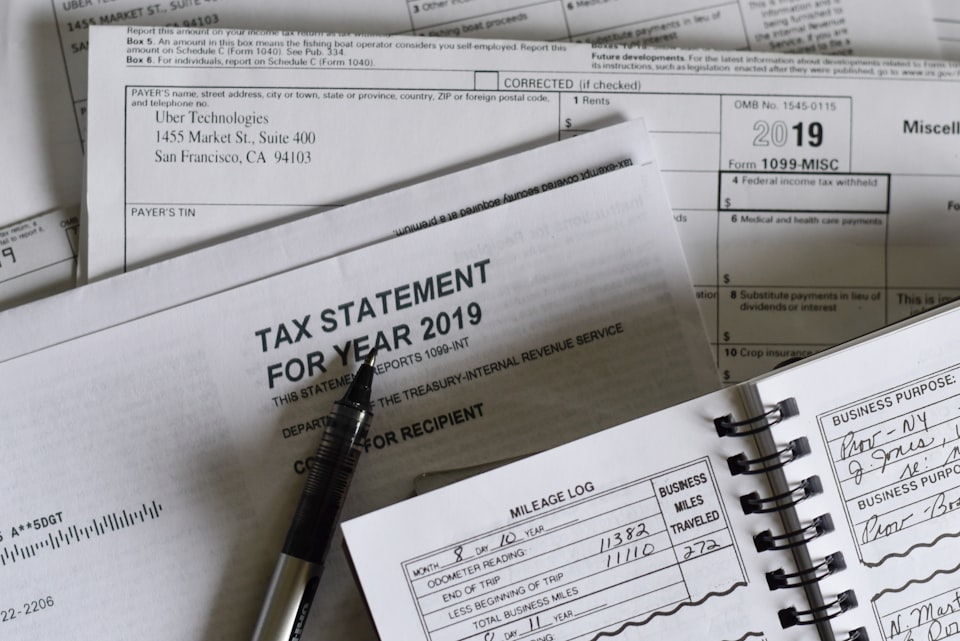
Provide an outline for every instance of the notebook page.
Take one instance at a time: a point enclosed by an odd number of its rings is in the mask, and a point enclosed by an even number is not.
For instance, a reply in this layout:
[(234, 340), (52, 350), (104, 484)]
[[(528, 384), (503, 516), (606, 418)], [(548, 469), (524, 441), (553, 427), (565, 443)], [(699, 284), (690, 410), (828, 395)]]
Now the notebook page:
[(835, 619), (838, 635), (863, 625), (872, 639), (942, 638), (958, 627), (955, 591), (960, 588), (957, 533), (960, 490), (958, 473), (957, 395), (960, 388), (958, 328), (958, 307), (952, 305), (859, 341), (760, 380), (756, 388), (765, 402), (784, 396), (796, 396), (801, 415), (778, 426), (780, 442), (805, 434), (814, 452), (784, 468), (794, 484), (816, 473), (823, 482), (824, 495), (804, 501), (800, 507), (801, 520), (808, 524), (817, 515), (830, 514), (837, 530), (813, 540), (808, 546), (815, 563), (840, 551), (848, 568), (820, 580), (827, 602), (847, 590), (855, 590), (859, 606)]
[(805, 638), (798, 630), (782, 631), (777, 611), (798, 603), (797, 595), (768, 590), (764, 572), (791, 567), (789, 553), (757, 553), (752, 534), (780, 524), (776, 515), (744, 515), (738, 497), (765, 488), (761, 477), (731, 474), (725, 459), (743, 451), (743, 440), (718, 437), (711, 418), (737, 410), (736, 392), (725, 390), (658, 412), (499, 469), (349, 521), (343, 525), (346, 546), (382, 640), (460, 641), (486, 639), (651, 639), (780, 639)]

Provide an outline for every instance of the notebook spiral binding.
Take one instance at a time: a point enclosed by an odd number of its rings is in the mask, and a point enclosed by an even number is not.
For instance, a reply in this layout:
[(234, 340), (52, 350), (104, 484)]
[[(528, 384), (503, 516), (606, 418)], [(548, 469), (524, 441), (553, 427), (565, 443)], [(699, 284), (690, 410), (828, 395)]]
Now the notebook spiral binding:
[(759, 416), (734, 422), (730, 414), (714, 419), (714, 424), (719, 436), (746, 436), (759, 433), (767, 430), (774, 425), (788, 418), (799, 414), (799, 410), (795, 399), (791, 397), (779, 402), (769, 411)]
[[(714, 418), (714, 425), (719, 436), (740, 437), (754, 435), (767, 431), (782, 421), (800, 414), (796, 400), (791, 397), (778, 402), (772, 409), (760, 415), (737, 421), (730, 415)], [(804, 436), (790, 441), (785, 447), (774, 453), (751, 460), (743, 453), (727, 458), (731, 475), (767, 473), (781, 468), (811, 452), (809, 442)], [(777, 512), (794, 506), (806, 499), (822, 492), (822, 485), (818, 476), (812, 475), (787, 491), (770, 497), (762, 497), (755, 491), (740, 497), (741, 506), (745, 514)], [(753, 536), (757, 551), (782, 550), (804, 545), (835, 530), (831, 514), (822, 514), (797, 530), (775, 535), (768, 529)], [(780, 569), (765, 573), (769, 590), (803, 587), (816, 583), (846, 568), (843, 556), (839, 551), (828, 555), (814, 566), (795, 573), (787, 573)], [(837, 595), (834, 600), (814, 608), (802, 611), (792, 607), (779, 610), (778, 615), (783, 629), (797, 625), (814, 625), (826, 622), (857, 606), (857, 597), (851, 589)], [(861, 627), (850, 631), (845, 641), (869, 641), (866, 629)]]

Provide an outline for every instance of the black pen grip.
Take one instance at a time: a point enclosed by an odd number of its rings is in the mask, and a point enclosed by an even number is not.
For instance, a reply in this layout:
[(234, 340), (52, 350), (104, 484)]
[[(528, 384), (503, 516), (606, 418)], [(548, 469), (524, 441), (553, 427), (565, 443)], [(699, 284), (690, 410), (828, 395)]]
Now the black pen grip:
[(372, 413), (345, 402), (336, 402), (314, 458), (310, 461), (308, 476), (283, 547), (283, 553), (317, 564), (323, 563), (337, 528), (340, 513), (361, 452), (362, 444), (368, 429)]

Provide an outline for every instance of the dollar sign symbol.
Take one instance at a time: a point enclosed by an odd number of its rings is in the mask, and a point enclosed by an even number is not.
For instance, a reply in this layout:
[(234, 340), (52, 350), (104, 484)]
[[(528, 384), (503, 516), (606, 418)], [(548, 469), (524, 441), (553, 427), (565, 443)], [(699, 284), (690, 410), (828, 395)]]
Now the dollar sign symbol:
[(572, 126), (572, 119), (568, 118), (566, 119), (565, 120), (565, 124), (566, 128), (571, 128)]
[(724, 370), (723, 375), (724, 382), (725, 381), (729, 381), (731, 377), (730, 371), (728, 370)]
[(724, 201), (724, 206), (725, 208), (729, 208), (730, 207), (732, 203), (730, 198), (725, 198)]
[(730, 334), (728, 331), (723, 333), (723, 340), (726, 342), (730, 340)]
[(729, 274), (724, 274), (724, 276), (723, 278), (724, 284), (729, 284), (730, 280), (730, 278)]

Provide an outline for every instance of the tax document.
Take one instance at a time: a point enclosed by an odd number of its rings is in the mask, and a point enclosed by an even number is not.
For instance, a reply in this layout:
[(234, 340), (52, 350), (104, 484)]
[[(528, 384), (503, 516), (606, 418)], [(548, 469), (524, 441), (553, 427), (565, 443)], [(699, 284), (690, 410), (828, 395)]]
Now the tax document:
[[(540, 0), (534, 3), (516, 0), (356, 0), (337, 2), (307, 2), (300, 0), (275, 0), (266, 4), (252, 0), (165, 0), (159, 3), (136, 0), (5, 0), (0, 15), (0, 53), (0, 140), (0, 170), (14, 188), (7, 193), (0, 226), (15, 223), (56, 208), (75, 207), (81, 200), (83, 156), (86, 141), (89, 28), (94, 25), (138, 25), (302, 30), (363, 33), (434, 35), (545, 40), (583, 40), (603, 43), (840, 53), (875, 54), (934, 58), (940, 51), (926, 5), (906, 0), (820, 0), (814, 8), (806, 0), (754, 1), (709, 2), (705, 0), (587, 1)], [(42, 260), (54, 264), (61, 256), (53, 250)]]
[[(960, 67), (953, 62), (693, 51), (664, 51), (596, 48), (586, 44), (251, 33), (95, 27), (91, 60), (101, 70), (90, 90), (99, 115), (91, 124), (90, 158), (102, 173), (88, 187), (89, 229), (86, 275), (94, 279), (290, 215), (307, 206), (329, 206), (486, 157), (570, 136), (642, 114), (651, 132), (687, 260), (724, 381), (733, 383), (884, 325), (960, 294), (960, 267), (954, 245), (960, 234), (957, 140), (960, 130), (953, 107), (960, 99)], [(151, 58), (137, 51), (160, 47), (189, 49), (194, 53)], [(278, 56), (256, 54), (262, 47), (281, 52)]]
[[(89, 284), (54, 298), (46, 298), (0, 313), (0, 361), (236, 287), (354, 249), (478, 213), (487, 209), (630, 166), (652, 166), (657, 162), (644, 123), (637, 119), (531, 149), (316, 215), (308, 213), (301, 218)], [(14, 243), (38, 233), (33, 224), (10, 235), (12, 247), (5, 255), (0, 248), (0, 274), (8, 267), (14, 275), (23, 273), (31, 255)], [(683, 333), (697, 346), (704, 342), (702, 325), (692, 303), (678, 321), (688, 324)], [(690, 289), (689, 278), (670, 281), (677, 298), (684, 298)], [(716, 367), (705, 357), (701, 366), (711, 379)], [(63, 308), (69, 308), (70, 323), (63, 323)], [(149, 296), (130, 296), (129, 291), (149, 292)]]
[[(55, 210), (26, 220), (0, 227), (0, 310), (19, 305), (37, 298), (61, 292), (74, 287), (76, 279), (76, 265), (79, 219), (78, 210)], [(11, 334), (3, 334), (7, 343), (13, 343)], [(53, 323), (59, 324), (62, 319), (49, 319)], [(31, 328), (23, 327), (24, 332), (31, 333)]]
[(819, 0), (816, 7), (804, 0), (740, 0), (717, 2), (702, 0), (592, 1), (522, 0), (359, 0), (317, 3), (298, 0), (276, 0), (266, 5), (255, 0), (168, 0), (163, 2), (66, 0), (8, 0), (0, 14), (0, 38), (10, 45), (0, 50), (0, 84), (4, 97), (2, 125), (6, 144), (0, 151), (3, 174), (18, 176), (18, 187), (8, 210), (0, 213), (0, 224), (16, 221), (57, 206), (76, 204), (80, 199), (82, 156), (86, 135), (89, 38), (90, 26), (127, 24), (178, 27), (281, 29), (338, 32), (572, 41), (675, 47), (772, 50), (936, 58), (940, 52), (928, 5), (907, 0)]
[[(690, 288), (676, 287), (687, 278), (656, 166), (649, 164), (628, 167), (373, 245), (24, 355), (0, 364), (0, 381), (6, 400), (4, 434), (7, 457), (0, 471), (0, 486), (8, 488), (0, 521), (0, 632), (6, 637), (104, 639), (123, 629), (143, 640), (242, 638), (250, 633), (327, 413), (352, 378), (356, 361), (378, 347), (374, 422), (343, 513), (347, 518), (409, 497), (417, 474), (530, 454), (711, 389), (700, 365), (709, 355), (705, 340), (690, 345), (677, 318), (697, 317)], [(375, 638), (338, 544), (334, 544), (319, 588), (323, 604), (310, 615), (305, 638)]]

